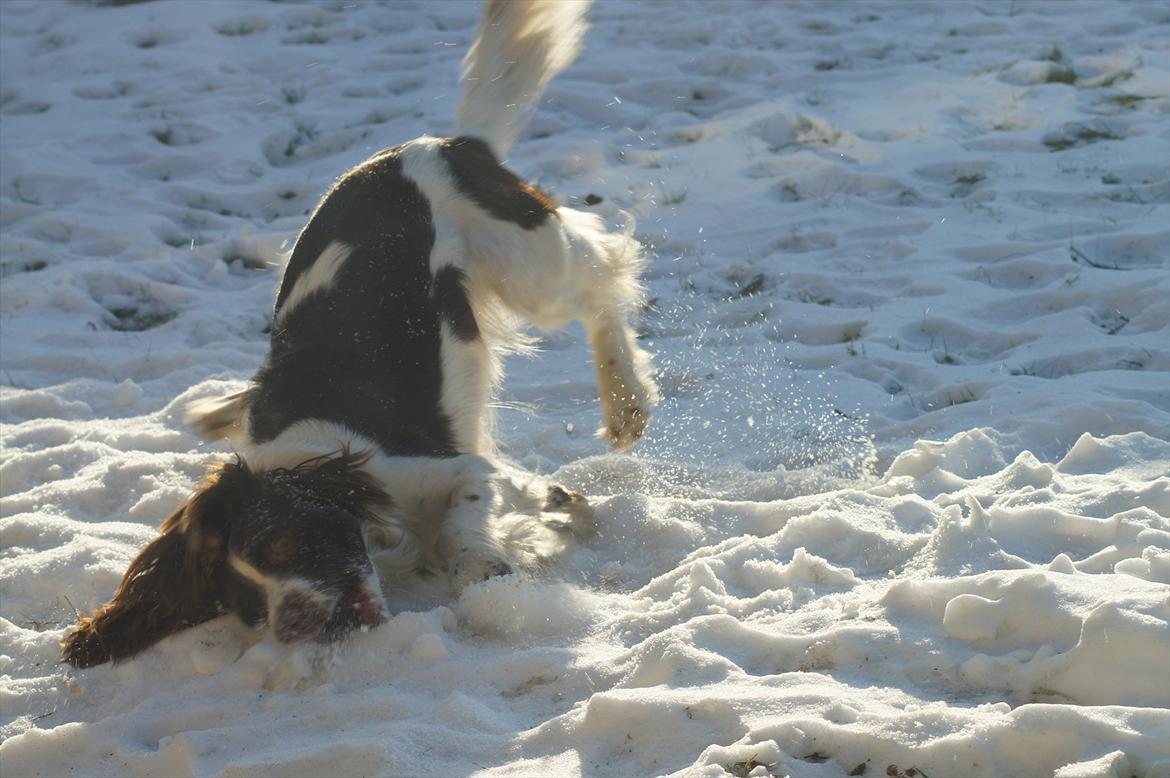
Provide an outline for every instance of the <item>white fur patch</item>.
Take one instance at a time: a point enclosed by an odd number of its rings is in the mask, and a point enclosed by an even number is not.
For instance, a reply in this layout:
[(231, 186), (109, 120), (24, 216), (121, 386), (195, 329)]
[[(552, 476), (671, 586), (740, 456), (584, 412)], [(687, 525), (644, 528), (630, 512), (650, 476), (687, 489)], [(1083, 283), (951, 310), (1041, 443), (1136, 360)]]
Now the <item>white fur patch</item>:
[(294, 467), (310, 459), (339, 452), (343, 447), (354, 453), (377, 450), (377, 445), (340, 424), (320, 419), (304, 419), (285, 429), (273, 440), (258, 444), (250, 441), (239, 450), (253, 471), (261, 471)]
[(280, 323), (292, 310), (311, 295), (328, 289), (334, 282), (337, 274), (343, 264), (352, 252), (352, 248), (343, 242), (333, 241), (322, 252), (309, 268), (298, 277), (291, 291), (276, 316), (276, 324)]
[(471, 453), (488, 454), (492, 450), (488, 404), (493, 386), (493, 378), (496, 372), (491, 351), (481, 338), (466, 342), (456, 336), (449, 325), (444, 322), (441, 328), (441, 360), (443, 377), (440, 406), (449, 421), (455, 449)]
[(336, 597), (328, 595), (318, 590), (312, 582), (299, 577), (277, 578), (268, 575), (235, 554), (229, 554), (228, 560), (231, 567), (241, 575), (264, 590), (267, 603), (267, 623), (275, 626), (278, 622), (279, 610), (288, 596), (295, 595), (313, 604), (324, 611), (330, 612), (336, 604)]
[(275, 580), (270, 578), (257, 568), (252, 565), (235, 554), (229, 554), (228, 560), (230, 565), (234, 570), (253, 583), (261, 587), (268, 593), (276, 584)]

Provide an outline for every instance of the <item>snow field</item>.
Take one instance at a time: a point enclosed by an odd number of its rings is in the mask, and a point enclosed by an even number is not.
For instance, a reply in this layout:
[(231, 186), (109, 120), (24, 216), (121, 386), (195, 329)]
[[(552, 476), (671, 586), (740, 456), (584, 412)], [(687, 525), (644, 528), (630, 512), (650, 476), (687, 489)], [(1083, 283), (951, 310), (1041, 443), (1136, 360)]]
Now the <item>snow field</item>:
[(540, 357), (512, 359), (499, 410), (501, 448), (510, 459), (588, 494), (598, 507), (599, 532), (540, 580), (492, 579), (454, 599), (433, 579), (393, 584), (390, 622), (327, 654), (276, 645), (227, 617), (185, 632), (126, 664), (78, 672), (59, 665), (57, 643), (75, 615), (107, 600), (128, 563), (224, 448), (198, 440), (180, 422), (189, 402), (240, 388), (260, 362), (284, 250), (334, 176), (379, 148), (451, 127), (456, 73), (479, 11), (476, 3), (0, 3), (0, 556), (0, 765), (6, 775), (715, 775), (882, 776), (889, 766), (939, 776), (1170, 776), (1170, 12), (1163, 3), (726, 3), (598, 3), (582, 59), (556, 81), (509, 162), (567, 203), (619, 221), (626, 210), (653, 251), (640, 334), (657, 358), (664, 398), (645, 440), (630, 454), (610, 454), (596, 438), (597, 404), (580, 330), (542, 336)]

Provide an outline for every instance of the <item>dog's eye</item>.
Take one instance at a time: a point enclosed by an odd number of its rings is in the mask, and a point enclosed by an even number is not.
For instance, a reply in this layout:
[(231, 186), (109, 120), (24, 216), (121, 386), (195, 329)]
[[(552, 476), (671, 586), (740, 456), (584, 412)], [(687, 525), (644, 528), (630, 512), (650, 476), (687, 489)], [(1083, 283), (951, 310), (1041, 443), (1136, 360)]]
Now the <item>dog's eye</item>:
[(280, 535), (269, 542), (266, 551), (267, 556), (270, 562), (277, 563), (286, 562), (291, 559), (294, 553), (294, 542), (291, 536), (287, 535)]

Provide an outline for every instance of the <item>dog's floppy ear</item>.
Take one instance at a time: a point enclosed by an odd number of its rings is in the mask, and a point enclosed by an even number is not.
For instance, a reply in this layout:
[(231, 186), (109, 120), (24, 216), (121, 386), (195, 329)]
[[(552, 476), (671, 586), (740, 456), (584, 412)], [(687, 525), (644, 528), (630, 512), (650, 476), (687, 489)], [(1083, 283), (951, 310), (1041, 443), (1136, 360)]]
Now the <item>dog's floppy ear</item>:
[(160, 536), (150, 543), (129, 566), (112, 600), (90, 617), (83, 617), (61, 644), (64, 660), (80, 669), (131, 657), (171, 634), (219, 615), (219, 579), (226, 552), (228, 531), (252, 477), (245, 464), (238, 461), (216, 469), (187, 502), (162, 523)]

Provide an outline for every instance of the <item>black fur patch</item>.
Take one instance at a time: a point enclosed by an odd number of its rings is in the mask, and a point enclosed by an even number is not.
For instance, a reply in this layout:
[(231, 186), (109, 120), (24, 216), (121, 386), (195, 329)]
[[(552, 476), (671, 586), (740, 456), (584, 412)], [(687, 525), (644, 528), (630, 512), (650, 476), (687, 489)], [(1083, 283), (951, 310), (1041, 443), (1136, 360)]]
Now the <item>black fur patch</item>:
[(237, 614), (241, 621), (250, 626), (257, 627), (267, 622), (267, 595), (259, 586), (245, 578), (229, 566), (225, 564), (221, 588), (222, 603), (226, 610)]
[(306, 418), (335, 422), (377, 443), (386, 454), (443, 456), (456, 454), (449, 421), (438, 405), (442, 387), (440, 311), (431, 298), (430, 256), (435, 237), (430, 205), (416, 185), (404, 175), (396, 147), (378, 154), (342, 176), (320, 204), (299, 237), (283, 279), (275, 310), (280, 311), (300, 274), (307, 271), (332, 241), (342, 241), (352, 249), (327, 291), (306, 297), (276, 322), (267, 359), (257, 375), (250, 408), (251, 433), (256, 442), (270, 441), (291, 425)]
[(459, 268), (449, 265), (441, 268), (435, 275), (433, 284), (432, 297), (436, 307), (445, 321), (451, 326), (456, 336), (464, 341), (474, 340), (480, 333), (466, 290), (465, 283), (466, 274)]
[(496, 219), (516, 224), (527, 231), (543, 224), (556, 210), (556, 204), (549, 195), (518, 177), (502, 166), (484, 142), (472, 136), (443, 140), (440, 150), (460, 191)]

